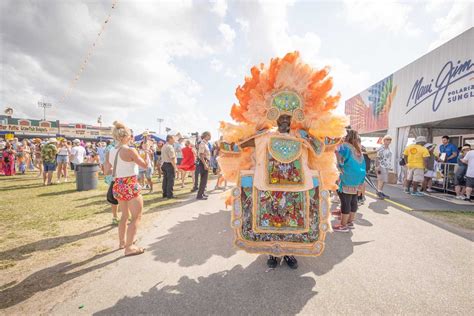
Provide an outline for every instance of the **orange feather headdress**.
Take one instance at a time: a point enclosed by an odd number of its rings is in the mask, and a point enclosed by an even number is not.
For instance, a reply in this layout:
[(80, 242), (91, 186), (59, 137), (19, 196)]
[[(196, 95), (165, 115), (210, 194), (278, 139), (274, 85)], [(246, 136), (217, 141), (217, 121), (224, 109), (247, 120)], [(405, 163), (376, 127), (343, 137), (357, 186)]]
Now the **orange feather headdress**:
[[(293, 127), (298, 127), (310, 128), (313, 120), (335, 108), (341, 95), (330, 95), (329, 93), (333, 85), (332, 78), (328, 76), (328, 67), (319, 70), (315, 70), (301, 61), (298, 52), (289, 53), (282, 58), (273, 58), (267, 68), (264, 64), (251, 68), (251, 76), (245, 79), (245, 83), (237, 88), (236, 93), (239, 103), (232, 106), (231, 115), (235, 121), (255, 126), (259, 129), (274, 126), (279, 114), (286, 113), (293, 116)], [(288, 98), (294, 103), (284, 104)]]

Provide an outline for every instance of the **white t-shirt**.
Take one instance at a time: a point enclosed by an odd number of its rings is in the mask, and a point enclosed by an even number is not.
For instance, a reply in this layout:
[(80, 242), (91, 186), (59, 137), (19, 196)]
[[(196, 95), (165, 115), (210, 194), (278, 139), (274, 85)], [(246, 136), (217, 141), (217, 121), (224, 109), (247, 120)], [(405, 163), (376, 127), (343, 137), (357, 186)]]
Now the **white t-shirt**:
[(74, 158), (70, 161), (74, 164), (79, 164), (84, 162), (84, 158), (86, 154), (85, 148), (81, 146), (73, 146), (71, 150), (71, 154), (73, 157)]
[(474, 150), (470, 150), (463, 159), (467, 161), (468, 168), (466, 174), (467, 177), (474, 178)]

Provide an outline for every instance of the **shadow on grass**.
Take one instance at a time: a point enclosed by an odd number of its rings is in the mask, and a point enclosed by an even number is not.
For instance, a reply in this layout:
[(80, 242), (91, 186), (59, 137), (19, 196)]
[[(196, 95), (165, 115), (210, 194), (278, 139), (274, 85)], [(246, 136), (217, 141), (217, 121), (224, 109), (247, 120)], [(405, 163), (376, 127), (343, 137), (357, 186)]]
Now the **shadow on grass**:
[(54, 249), (63, 246), (63, 245), (75, 242), (79, 240), (96, 236), (103, 234), (109, 231), (115, 227), (109, 225), (101, 227), (84, 232), (76, 235), (64, 236), (49, 238), (41, 240), (15, 248), (0, 252), (0, 257), (2, 260), (7, 259), (18, 261), (26, 259), (31, 256), (31, 254), (37, 251), (42, 251)]
[(27, 190), (34, 188), (37, 188), (44, 187), (42, 183), (37, 183), (39, 184), (20, 185), (15, 185), (2, 188), (2, 191)]
[(70, 189), (68, 190), (63, 191), (59, 191), (44, 193), (38, 194), (38, 197), (45, 197), (61, 195), (74, 193), (79, 192), (75, 189)]
[(105, 267), (123, 258), (122, 256), (82, 269), (77, 269), (79, 268), (108, 255), (116, 251), (112, 251), (96, 255), (90, 258), (77, 263), (65, 262), (49, 267), (33, 273), (19, 283), (0, 292), (1, 299), (0, 304), (0, 309), (8, 308), (24, 301), (35, 295), (36, 293), (48, 290), (56, 287), (66, 282), (98, 269)]
[[(131, 315), (159, 313), (165, 315), (203, 315), (214, 314), (231, 315), (235, 314), (250, 315), (292, 315), (300, 313), (310, 299), (318, 294), (316, 277), (326, 274), (352, 254), (356, 246), (364, 245), (370, 241), (352, 242), (352, 233), (342, 234), (329, 234), (326, 240), (326, 251), (319, 257), (309, 258), (298, 258), (299, 266), (298, 270), (291, 270), (285, 263), (274, 270), (267, 270), (266, 255), (256, 256), (256, 260), (248, 266), (236, 265), (229, 269), (194, 279), (184, 276), (176, 284), (162, 287), (159, 283), (136, 297), (123, 297), (113, 306), (94, 315)], [(202, 214), (192, 220), (181, 222), (170, 229), (170, 233), (160, 238), (148, 248), (155, 255), (155, 260), (166, 263), (177, 262), (182, 268), (205, 264), (212, 256), (229, 258), (237, 252), (232, 243), (233, 233), (229, 226), (230, 212), (221, 211), (217, 213)]]

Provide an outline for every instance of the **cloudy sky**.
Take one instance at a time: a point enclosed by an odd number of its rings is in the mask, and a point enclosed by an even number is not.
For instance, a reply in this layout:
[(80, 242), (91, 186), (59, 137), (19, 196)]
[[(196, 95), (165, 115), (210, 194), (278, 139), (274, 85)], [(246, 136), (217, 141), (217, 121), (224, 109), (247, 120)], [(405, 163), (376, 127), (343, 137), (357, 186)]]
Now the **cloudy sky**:
[[(164, 118), (163, 125), (185, 133), (208, 130), (216, 131), (220, 120), (230, 120), (230, 106), (235, 102), (234, 89), (242, 83), (251, 66), (298, 49), (306, 61), (316, 67), (331, 65), (336, 90), (340, 91), (344, 100), (416, 59), (472, 26), (474, 21), (472, 1), (415, 1), (395, 2), (373, 1), (207, 1), (203, 0), (185, 1), (120, 0), (112, 11), (112, 0), (0, 0), (0, 56), (1, 60), (0, 107), (14, 107), (15, 117), (42, 118), (42, 111), (36, 107), (39, 100), (52, 103), (53, 107), (48, 113), (48, 119), (93, 124), (101, 114), (106, 125), (119, 118), (138, 131), (158, 129), (157, 118)], [(79, 69), (110, 10), (112, 15), (77, 83), (62, 103), (62, 98)]]

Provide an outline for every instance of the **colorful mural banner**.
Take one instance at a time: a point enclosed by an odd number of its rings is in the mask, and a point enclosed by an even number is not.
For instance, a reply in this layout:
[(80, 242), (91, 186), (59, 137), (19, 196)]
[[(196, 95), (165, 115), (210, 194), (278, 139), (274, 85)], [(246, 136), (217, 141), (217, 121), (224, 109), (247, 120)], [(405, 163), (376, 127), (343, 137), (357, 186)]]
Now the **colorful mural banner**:
[(352, 128), (362, 133), (374, 132), (388, 129), (389, 115), (397, 90), (397, 88), (393, 83), (393, 75), (390, 76), (378, 82), (359, 94), (346, 101), (345, 106), (345, 114), (350, 117), (350, 123)]

